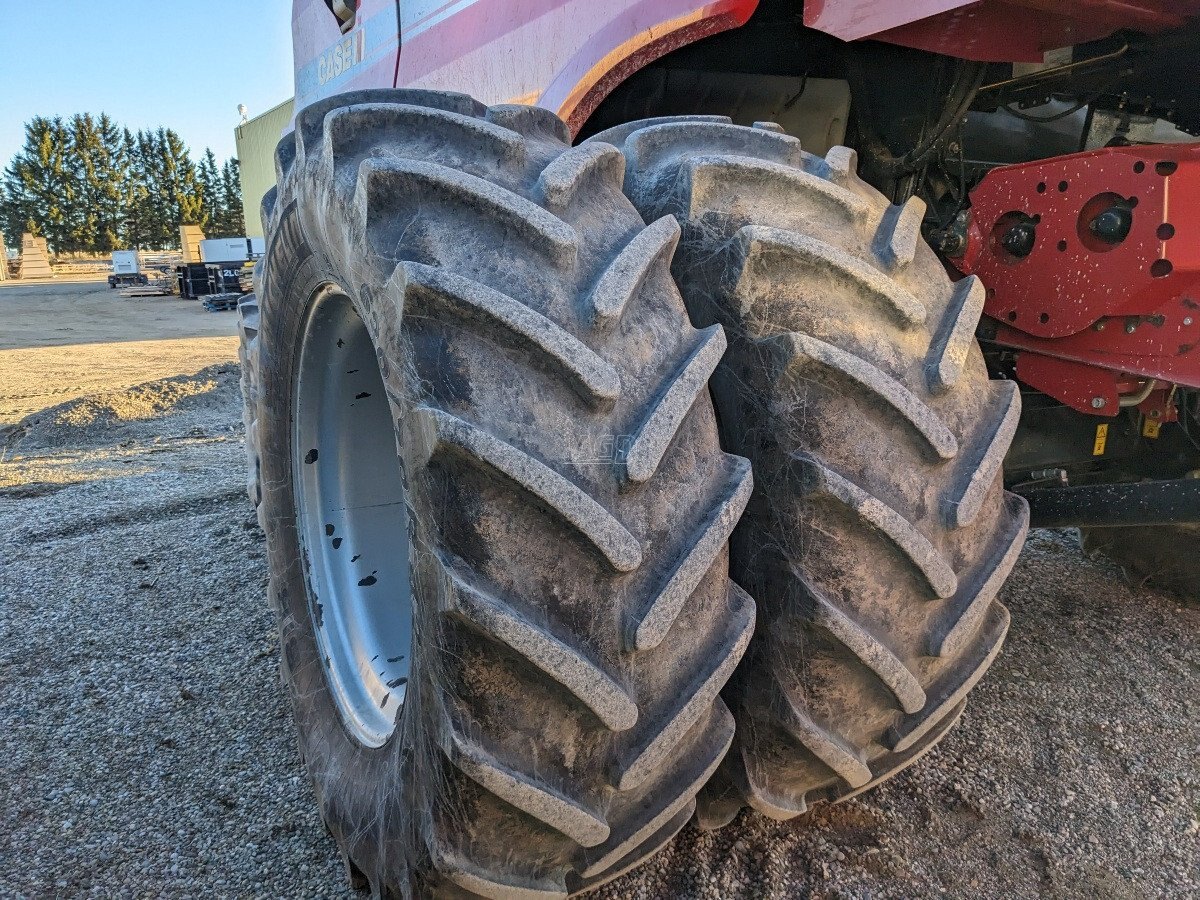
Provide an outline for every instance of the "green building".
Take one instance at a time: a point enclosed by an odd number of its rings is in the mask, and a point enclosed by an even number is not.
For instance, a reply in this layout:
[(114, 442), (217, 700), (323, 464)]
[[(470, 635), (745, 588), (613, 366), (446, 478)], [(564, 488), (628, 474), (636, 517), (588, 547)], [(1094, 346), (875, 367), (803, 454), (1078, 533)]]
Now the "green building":
[(274, 151), (285, 129), (289, 128), (293, 115), (294, 101), (290, 99), (238, 126), (235, 130), (237, 156), (240, 164), (240, 174), (246, 226), (246, 235), (252, 237), (264, 237), (264, 227), (260, 217), (260, 206), (263, 195), (276, 183), (274, 163)]

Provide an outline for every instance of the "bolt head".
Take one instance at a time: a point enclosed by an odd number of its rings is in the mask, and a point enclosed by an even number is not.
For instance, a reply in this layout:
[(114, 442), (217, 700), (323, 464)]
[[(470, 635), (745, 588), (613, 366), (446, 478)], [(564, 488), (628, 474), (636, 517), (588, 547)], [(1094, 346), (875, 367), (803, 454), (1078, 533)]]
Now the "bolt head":
[(1102, 397), (1096, 396), (1098, 397), (1093, 397), (1091, 403), (1092, 407), (1098, 409), (1103, 408), (1106, 404), (1106, 399)]
[(1114, 205), (1105, 210), (1095, 217), (1089, 224), (1090, 231), (1106, 243), (1113, 245), (1119, 244), (1127, 238), (1132, 224), (1132, 210), (1122, 203)]
[(1184, 318), (1182, 324), (1185, 326), (1189, 326), (1193, 323), (1193, 319), (1189, 316)]
[(935, 231), (931, 235), (931, 243), (937, 251), (949, 256), (956, 257), (963, 255), (966, 248), (965, 236), (954, 230)]
[(1036, 240), (1036, 228), (1032, 222), (1021, 222), (1012, 226), (1001, 239), (1000, 243), (1006, 252), (1018, 259), (1026, 258), (1032, 251)]

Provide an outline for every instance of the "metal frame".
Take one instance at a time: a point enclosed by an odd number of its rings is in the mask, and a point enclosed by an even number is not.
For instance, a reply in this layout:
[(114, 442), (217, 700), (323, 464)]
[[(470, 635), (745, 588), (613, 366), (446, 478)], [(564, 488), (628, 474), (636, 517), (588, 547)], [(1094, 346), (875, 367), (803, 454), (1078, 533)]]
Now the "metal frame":
[[(989, 343), (1017, 351), (1016, 375), (1024, 382), (1089, 415), (1112, 417), (1153, 379), (1165, 390), (1171, 385), (1200, 386), (1200, 143), (1115, 147), (993, 169), (971, 193), (971, 216), (965, 253), (953, 262), (962, 272), (977, 274), (988, 287), (984, 311), (993, 320), (984, 331)], [(1100, 239), (1092, 227), (1098, 216), (1114, 208), (1127, 217), (1127, 232), (1118, 239)]]
[(1190, 478), (1172, 480), (1116, 483), (1067, 487), (1032, 488), (1020, 491), (1030, 504), (1031, 527), (1085, 527), (1152, 526), (1200, 522), (1200, 479)]

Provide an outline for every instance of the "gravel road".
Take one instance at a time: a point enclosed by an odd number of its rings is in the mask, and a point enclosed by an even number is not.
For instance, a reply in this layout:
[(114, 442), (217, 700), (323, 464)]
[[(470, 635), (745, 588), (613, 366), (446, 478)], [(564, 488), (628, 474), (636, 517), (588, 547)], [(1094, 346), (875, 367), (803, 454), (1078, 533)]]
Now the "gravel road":
[[(183, 377), (74, 401), (39, 412), (0, 436), (6, 447), (0, 465), (0, 824), (0, 897), (157, 896), (350, 897), (332, 844), (325, 835), (296, 753), (289, 713), (280, 689), (274, 627), (266, 606), (263, 538), (244, 495), (237, 368), (226, 363)], [(974, 695), (960, 724), (935, 751), (880, 790), (782, 825), (746, 814), (713, 836), (687, 829), (666, 853), (597, 893), (603, 898), (966, 897), (1200, 897), (1200, 609), (1151, 590), (1126, 586), (1114, 566), (1082, 558), (1073, 533), (1036, 532), (1002, 596), (1014, 614), (1007, 649)]]

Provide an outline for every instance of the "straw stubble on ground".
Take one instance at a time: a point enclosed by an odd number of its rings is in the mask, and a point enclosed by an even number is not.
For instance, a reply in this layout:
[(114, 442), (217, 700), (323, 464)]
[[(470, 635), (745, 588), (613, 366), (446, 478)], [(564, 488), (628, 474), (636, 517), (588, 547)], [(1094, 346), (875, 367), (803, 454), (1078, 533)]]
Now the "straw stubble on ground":
[[(244, 494), (237, 367), (221, 363), (194, 375), (130, 389), (118, 378), (114, 391), (42, 411), (8, 431), (0, 475), (0, 725), (0, 896), (351, 896), (296, 754), (290, 716), (280, 686), (274, 624), (266, 605), (263, 537)], [(1159, 592), (1127, 586), (1113, 565), (1083, 558), (1072, 533), (1037, 532), (1002, 595), (1014, 617), (1005, 652), (973, 695), (961, 723), (932, 754), (879, 790), (781, 825), (747, 813), (715, 835), (687, 829), (661, 856), (597, 893), (603, 898), (858, 897), (1170, 897), (1200, 893), (1200, 610)]]

